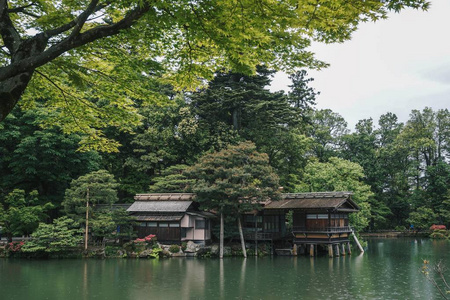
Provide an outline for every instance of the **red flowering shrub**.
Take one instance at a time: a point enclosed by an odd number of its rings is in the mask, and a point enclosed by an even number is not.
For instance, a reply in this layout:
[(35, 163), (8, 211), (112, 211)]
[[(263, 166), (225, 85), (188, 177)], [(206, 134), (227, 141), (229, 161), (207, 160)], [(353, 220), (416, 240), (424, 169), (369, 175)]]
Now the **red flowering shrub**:
[(12, 242), (7, 244), (5, 248), (5, 250), (11, 252), (15, 253), (20, 252), (22, 247), (25, 243), (26, 242), (21, 241), (19, 242)]
[(151, 240), (157, 236), (155, 235), (151, 234), (147, 236), (141, 239), (142, 238), (137, 238), (133, 241), (136, 243), (143, 242), (148, 242), (153, 241)]
[(430, 230), (445, 230), (446, 228), (446, 226), (444, 225), (439, 225), (433, 224), (430, 228)]

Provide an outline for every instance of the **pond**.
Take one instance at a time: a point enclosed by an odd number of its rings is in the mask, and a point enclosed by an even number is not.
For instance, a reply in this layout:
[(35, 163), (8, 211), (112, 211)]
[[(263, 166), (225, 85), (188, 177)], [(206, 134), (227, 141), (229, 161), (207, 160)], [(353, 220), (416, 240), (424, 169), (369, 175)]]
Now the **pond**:
[(437, 292), (419, 271), (424, 258), (434, 263), (442, 258), (450, 268), (450, 242), (425, 239), (369, 239), (368, 250), (365, 254), (334, 258), (323, 256), (312, 258), (304, 256), (294, 257), (237, 258), (213, 259), (178, 258), (155, 260), (114, 259), (100, 260), (89, 259), (69, 260), (30, 260), (4, 259), (0, 260), (0, 299), (7, 299), (136, 299), (387, 299), (440, 299)]

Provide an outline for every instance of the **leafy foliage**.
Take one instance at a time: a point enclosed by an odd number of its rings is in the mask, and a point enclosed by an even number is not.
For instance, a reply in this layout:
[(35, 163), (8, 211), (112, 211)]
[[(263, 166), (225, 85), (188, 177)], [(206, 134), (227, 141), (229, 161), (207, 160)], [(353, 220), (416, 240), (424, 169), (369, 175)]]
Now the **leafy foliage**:
[(0, 132), (0, 177), (0, 198), (15, 189), (22, 189), (28, 192), (37, 190), (42, 201), (50, 201), (58, 208), (64, 195), (65, 189), (69, 187), (70, 181), (78, 176), (99, 168), (100, 156), (94, 152), (78, 152), (80, 138), (77, 134), (66, 135), (56, 128), (41, 128), (38, 124), (44, 120), (47, 116), (40, 106), (36, 106), (36, 108), (27, 110), (15, 109), (3, 123)]
[(426, 0), (397, 0), (384, 3), (379, 1), (339, 0), (329, 2), (291, 1), (275, 2), (268, 0), (255, 2), (251, 0), (231, 1), (226, 0), (208, 1), (194, 1), (181, 0), (166, 2), (136, 1), (64, 1), (55, 3), (51, 1), (24, 2), (20, 0), (1, 0), (0, 5), (0, 23), (2, 40), (0, 56), (0, 97), (5, 100), (0, 104), (0, 121), (5, 118), (25, 91), (21, 104), (31, 107), (37, 98), (47, 98), (46, 107), (49, 114), (48, 124), (59, 124), (67, 133), (84, 132), (81, 148), (105, 151), (117, 151), (118, 143), (106, 137), (102, 131), (110, 125), (128, 132), (142, 120), (134, 105), (134, 99), (142, 99), (150, 103), (163, 99), (154, 87), (163, 82), (182, 88), (195, 88), (202, 84), (204, 79), (212, 79), (215, 72), (222, 69), (248, 73), (254, 72), (256, 64), (264, 64), (271, 68), (290, 70), (299, 67), (321, 68), (327, 65), (317, 60), (307, 49), (312, 40), (327, 42), (341, 42), (350, 38), (360, 22), (373, 21), (386, 17), (389, 10), (397, 11), (405, 7), (428, 8)]
[(29, 235), (38, 227), (39, 223), (47, 217), (46, 212), (54, 206), (50, 203), (39, 205), (38, 195), (37, 191), (33, 191), (27, 196), (24, 190), (16, 189), (6, 196), (4, 206), (0, 205), (0, 225), (2, 223), (3, 231), (7, 236), (10, 241), (12, 236), (23, 235)]
[(197, 194), (197, 198), (203, 209), (214, 210), (223, 213), (237, 215), (260, 207), (259, 202), (268, 198), (277, 199), (279, 193), (278, 188), (278, 178), (269, 165), (267, 155), (258, 153), (254, 144), (250, 142), (244, 142), (234, 146), (230, 146), (226, 149), (216, 152), (204, 155), (199, 162), (187, 170), (187, 176), (196, 180), (192, 187), (192, 191)]
[(434, 213), (432, 209), (424, 207), (420, 207), (415, 211), (410, 213), (409, 218), (406, 220), (415, 227), (413, 228), (422, 229), (428, 229), (432, 224), (436, 223), (437, 219), (437, 215)]
[(72, 217), (76, 220), (84, 219), (83, 218), (86, 211), (86, 202), (89, 198), (89, 203), (93, 204), (93, 205), (101, 203), (111, 204), (118, 201), (116, 187), (117, 189), (117, 184), (112, 175), (105, 170), (101, 170), (92, 172), (80, 177), (77, 179), (72, 181), (70, 188), (66, 190), (66, 194), (63, 203), (64, 209), (67, 215)]
[(371, 208), (370, 201), (373, 194), (370, 190), (370, 186), (366, 185), (362, 181), (364, 174), (362, 167), (355, 163), (338, 158), (332, 156), (327, 163), (315, 162), (311, 162), (306, 166), (303, 179), (302, 184), (297, 187), (297, 192), (313, 192), (336, 191), (352, 191), (353, 195), (352, 199), (360, 206), (360, 212), (351, 215), (351, 224), (359, 231), (365, 228), (369, 223), (369, 219), (371, 215)]
[(55, 219), (52, 224), (40, 223), (36, 231), (32, 234), (31, 238), (22, 248), (22, 252), (42, 252), (55, 253), (74, 250), (82, 241), (82, 231), (77, 223), (73, 220), (67, 217), (60, 217), (62, 218)]

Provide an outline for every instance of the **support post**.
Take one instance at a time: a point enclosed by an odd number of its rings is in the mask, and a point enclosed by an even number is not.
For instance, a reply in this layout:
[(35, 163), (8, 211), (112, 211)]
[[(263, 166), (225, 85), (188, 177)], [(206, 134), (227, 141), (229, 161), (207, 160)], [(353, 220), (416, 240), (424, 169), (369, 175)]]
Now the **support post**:
[(340, 244), (335, 244), (335, 256), (338, 257), (340, 256), (339, 245)]
[(314, 252), (315, 249), (314, 244), (311, 244), (310, 247), (310, 257), (314, 257), (315, 251)]
[(345, 246), (345, 245), (343, 242), (341, 245), (341, 255), (344, 256), (346, 255)]
[(238, 217), (238, 225), (240, 237), (242, 250), (244, 258), (247, 258), (246, 248), (245, 244), (245, 240), (243, 234), (241, 219), (242, 218)]
[(223, 259), (224, 251), (224, 225), (223, 214), (221, 211), (220, 218), (220, 231), (219, 252), (219, 258), (222, 259)]
[(294, 244), (292, 252), (293, 256), (297, 256), (297, 244)]
[(351, 255), (351, 247), (350, 242), (347, 242), (347, 251), (348, 255)]
[(258, 257), (258, 243), (257, 228), (257, 216), (255, 213), (255, 256)]
[(331, 259), (333, 256), (333, 249), (332, 244), (328, 244), (328, 254)]
[(363, 252), (364, 254), (364, 250), (361, 245), (358, 239), (353, 230), (352, 229), (352, 234), (356, 243), (358, 247), (362, 254)]
[(87, 187), (86, 200), (86, 216), (85, 233), (85, 245), (84, 250), (87, 251), (88, 247), (88, 233), (89, 211), (89, 186)]

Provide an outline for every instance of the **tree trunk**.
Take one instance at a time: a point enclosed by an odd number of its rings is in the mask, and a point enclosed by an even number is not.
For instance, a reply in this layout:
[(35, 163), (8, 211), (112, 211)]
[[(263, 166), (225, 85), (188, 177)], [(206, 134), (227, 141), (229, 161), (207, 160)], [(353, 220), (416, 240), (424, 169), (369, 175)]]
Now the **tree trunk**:
[(26, 72), (4, 81), (0, 83), (0, 121), (3, 121), (16, 105), (26, 88), (32, 76), (33, 72)]
[(87, 188), (86, 203), (86, 218), (85, 235), (85, 251), (87, 251), (88, 245), (88, 227), (89, 209), (89, 187)]
[(247, 257), (245, 242), (243, 234), (242, 226), (241, 222), (241, 218), (239, 216), (238, 220), (238, 224), (240, 237), (242, 249), (243, 255), (246, 259)]
[(224, 226), (223, 213), (221, 213), (220, 216), (220, 235), (219, 248), (220, 246), (219, 254), (219, 258), (222, 259), (223, 259), (224, 249)]
[(7, 232), (7, 236), (6, 234), (7, 238), (7, 240), (10, 244), (12, 241), (13, 236), (11, 232)]

